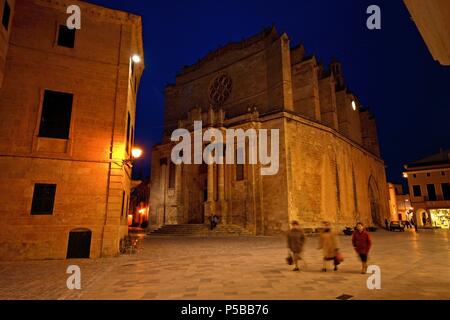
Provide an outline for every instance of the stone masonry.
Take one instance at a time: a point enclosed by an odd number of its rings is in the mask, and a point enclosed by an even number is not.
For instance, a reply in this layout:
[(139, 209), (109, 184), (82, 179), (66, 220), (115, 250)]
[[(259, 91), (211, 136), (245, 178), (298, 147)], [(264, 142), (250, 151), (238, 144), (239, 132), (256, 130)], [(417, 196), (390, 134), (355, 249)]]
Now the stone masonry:
[[(215, 213), (221, 216), (223, 224), (238, 225), (258, 235), (276, 234), (288, 230), (290, 220), (299, 220), (303, 227), (317, 229), (325, 219), (340, 227), (354, 225), (358, 220), (368, 225), (377, 225), (389, 214), (384, 165), (380, 155), (374, 116), (367, 108), (362, 107), (356, 95), (347, 90), (340, 63), (335, 61), (327, 68), (317, 62), (315, 56), (306, 56), (303, 45), (291, 47), (287, 34), (279, 35), (273, 27), (238, 43), (231, 43), (209, 54), (194, 65), (185, 67), (177, 76), (175, 83), (166, 87), (165, 125), (162, 144), (155, 146), (152, 155), (151, 228), (168, 224), (207, 223), (209, 214)], [(277, 175), (261, 176), (260, 165), (245, 164), (243, 169), (236, 164), (190, 165), (184, 164), (176, 165), (171, 162), (171, 151), (175, 143), (169, 140), (174, 129), (183, 128), (192, 131), (194, 120), (202, 120), (204, 129), (211, 127), (223, 130), (230, 128), (280, 129), (280, 166)]]
[[(143, 69), (142, 26), (140, 17), (127, 13), (96, 6), (83, 1), (47, 0), (7, 0), (12, 8), (11, 23), (6, 35), (4, 29), (0, 33), (0, 76), (4, 76), (0, 91), (0, 209), (0, 259), (65, 259), (68, 249), (69, 233), (73, 230), (87, 230), (91, 232), (90, 257), (111, 256), (118, 254), (120, 240), (127, 232), (126, 205), (129, 198), (131, 169), (121, 161), (130, 157), (130, 147), (133, 143), (136, 101), (136, 94)], [(47, 138), (39, 135), (44, 90), (72, 93), (73, 98), (68, 139)], [(65, 9), (74, 3), (81, 8), (81, 29), (75, 31), (75, 44), (72, 49), (57, 44), (58, 35), (68, 16)], [(36, 184), (56, 184), (53, 214), (31, 215), (33, 192)], [(141, 63), (133, 65), (131, 58), (135, 53), (142, 58)]]

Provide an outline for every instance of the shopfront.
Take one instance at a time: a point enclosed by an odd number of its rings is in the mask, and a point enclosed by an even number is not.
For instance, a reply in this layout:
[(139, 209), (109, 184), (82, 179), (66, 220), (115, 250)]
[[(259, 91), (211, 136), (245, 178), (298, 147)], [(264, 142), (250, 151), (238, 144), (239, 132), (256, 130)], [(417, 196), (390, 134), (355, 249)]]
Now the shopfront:
[(429, 211), (431, 216), (432, 224), (433, 227), (449, 229), (450, 221), (450, 209), (430, 209)]

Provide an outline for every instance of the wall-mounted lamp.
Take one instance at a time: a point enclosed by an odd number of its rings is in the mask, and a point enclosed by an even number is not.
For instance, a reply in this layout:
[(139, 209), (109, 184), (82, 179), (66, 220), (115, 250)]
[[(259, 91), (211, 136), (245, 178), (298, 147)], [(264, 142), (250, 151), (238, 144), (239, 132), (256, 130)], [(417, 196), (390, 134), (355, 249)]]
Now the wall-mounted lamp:
[(141, 59), (139, 55), (135, 54), (132, 56), (132, 61), (135, 63), (140, 63), (141, 61)]
[(137, 147), (136, 147), (132, 149), (131, 154), (131, 158), (123, 160), (123, 164), (126, 165), (131, 166), (133, 160), (140, 158), (142, 156), (143, 150)]

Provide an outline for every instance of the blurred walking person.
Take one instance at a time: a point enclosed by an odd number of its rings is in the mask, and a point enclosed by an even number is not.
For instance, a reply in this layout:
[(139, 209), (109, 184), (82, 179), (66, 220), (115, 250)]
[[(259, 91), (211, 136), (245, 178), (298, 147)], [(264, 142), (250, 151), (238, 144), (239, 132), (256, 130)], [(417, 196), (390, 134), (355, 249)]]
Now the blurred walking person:
[(337, 235), (332, 231), (330, 222), (324, 222), (323, 224), (324, 226), (320, 234), (319, 245), (318, 249), (322, 249), (323, 253), (323, 266), (322, 271), (325, 272), (327, 271), (327, 264), (331, 261), (333, 261), (334, 267), (334, 271), (337, 271), (338, 260), (337, 257), (339, 252)]
[(297, 221), (291, 221), (291, 228), (287, 235), (288, 247), (290, 251), (293, 264), (294, 262), (294, 267), (293, 271), (299, 271), (298, 261), (302, 259), (301, 255), (303, 251), (303, 247), (305, 242), (305, 235), (303, 230)]
[(356, 229), (352, 237), (352, 243), (355, 250), (358, 254), (362, 264), (361, 273), (364, 274), (367, 272), (367, 266), (368, 254), (370, 250), (372, 244), (371, 239), (369, 233), (365, 231), (364, 226), (360, 221), (356, 226)]

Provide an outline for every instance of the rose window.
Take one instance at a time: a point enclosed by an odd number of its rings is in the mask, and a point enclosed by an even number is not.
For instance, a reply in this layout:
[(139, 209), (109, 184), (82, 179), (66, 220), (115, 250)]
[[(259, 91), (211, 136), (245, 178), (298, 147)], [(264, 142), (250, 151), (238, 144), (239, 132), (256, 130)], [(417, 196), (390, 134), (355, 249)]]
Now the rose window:
[(215, 105), (220, 105), (224, 103), (229, 97), (231, 95), (232, 85), (232, 81), (227, 75), (223, 74), (214, 79), (210, 86), (209, 94), (209, 98), (211, 102)]

